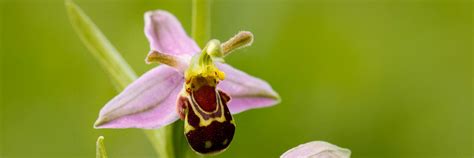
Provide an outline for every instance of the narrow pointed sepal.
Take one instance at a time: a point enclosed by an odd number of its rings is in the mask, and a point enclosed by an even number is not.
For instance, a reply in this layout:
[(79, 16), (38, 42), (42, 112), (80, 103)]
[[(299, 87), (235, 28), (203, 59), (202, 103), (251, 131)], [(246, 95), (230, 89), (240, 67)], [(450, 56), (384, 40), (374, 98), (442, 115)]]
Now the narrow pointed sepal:
[(177, 120), (178, 116), (175, 110), (176, 103), (176, 99), (184, 81), (182, 74), (170, 67), (165, 65), (160, 65), (146, 73), (132, 83), (122, 92), (111, 100), (102, 108), (94, 126), (96, 128), (143, 128), (147, 129), (158, 128), (169, 124)]
[(175, 16), (168, 12), (163, 10), (147, 11), (144, 16), (145, 22), (145, 34), (149, 41), (151, 50), (155, 50), (168, 53), (175, 55), (188, 55), (190, 56), (200, 51), (200, 49), (196, 42), (187, 35), (184, 29), (181, 24)]
[(261, 79), (252, 76), (246, 73), (234, 68), (228, 64), (222, 63), (216, 63), (217, 67), (226, 74), (226, 79), (220, 82), (218, 86), (221, 90), (227, 93), (232, 98), (228, 105), (229, 108), (232, 114), (240, 113), (241, 112), (247, 110), (272, 106), (280, 102), (280, 98), (277, 92), (273, 90), (271, 86), (265, 81)]

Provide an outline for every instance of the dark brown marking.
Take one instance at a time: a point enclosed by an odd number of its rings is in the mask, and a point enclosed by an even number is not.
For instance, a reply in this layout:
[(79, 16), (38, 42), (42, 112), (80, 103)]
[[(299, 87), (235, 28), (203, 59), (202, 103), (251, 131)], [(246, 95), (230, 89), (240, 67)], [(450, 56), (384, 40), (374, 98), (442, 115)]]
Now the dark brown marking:
[[(203, 127), (199, 127), (192, 130), (190, 132), (186, 133), (186, 137), (190, 146), (197, 152), (204, 154), (208, 154), (218, 152), (223, 150), (227, 148), (232, 140), (235, 130), (235, 126), (230, 121), (226, 121), (221, 123), (214, 120), (210, 125)], [(212, 142), (210, 146), (206, 146), (206, 141)]]
[(220, 94), (220, 98), (222, 98), (223, 103), (227, 104), (231, 99), (231, 97), (229, 95), (224, 92), (220, 90), (218, 90), (219, 94)]
[(213, 87), (205, 85), (200, 87), (192, 93), (193, 97), (194, 97), (198, 104), (203, 110), (207, 112), (211, 112), (215, 111), (217, 107), (216, 92), (215, 87)]
[[(211, 118), (220, 117), (222, 114), (223, 110), (219, 104), (221, 103), (216, 103), (217, 105), (215, 111), (209, 112), (207, 112), (201, 108), (202, 106), (197, 103), (196, 98), (195, 100), (194, 95), (191, 95), (190, 100), (191, 105), (189, 105), (195, 107), (194, 112), (199, 113), (199, 115), (203, 117), (203, 119), (207, 120)], [(220, 99), (220, 96), (219, 97)]]
[(187, 115), (187, 120), (189, 124), (190, 125), (195, 128), (198, 127), (199, 127), (200, 119), (195, 113), (193, 109), (193, 108), (190, 107), (187, 109), (188, 111), (186, 115)]

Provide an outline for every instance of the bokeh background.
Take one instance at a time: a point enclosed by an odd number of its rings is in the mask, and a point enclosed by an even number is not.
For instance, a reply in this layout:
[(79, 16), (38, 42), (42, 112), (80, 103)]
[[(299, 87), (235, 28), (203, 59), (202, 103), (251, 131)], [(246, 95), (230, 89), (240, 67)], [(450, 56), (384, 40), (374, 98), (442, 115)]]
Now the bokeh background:
[[(283, 99), (282, 103), (272, 108), (253, 110), (235, 116), (238, 126), (234, 141), (229, 149), (218, 157), (277, 157), (286, 150), (299, 144), (314, 140), (324, 140), (352, 150), (354, 157), (472, 158), (474, 150), (473, 115), (473, 4), (471, 0), (215, 0), (212, 9), (212, 37), (224, 40), (241, 30), (249, 30), (255, 34), (256, 40), (252, 47), (236, 52), (227, 57), (227, 62), (242, 70), (266, 80), (278, 91)], [(63, 0), (1, 0), (0, 7), (0, 94), (0, 158), (82, 158), (95, 156), (95, 139), (103, 134), (110, 158), (155, 157), (154, 152), (142, 131), (137, 129), (117, 130), (94, 130), (92, 126), (101, 107), (116, 94), (108, 78), (74, 32), (69, 22)], [(148, 49), (148, 43), (143, 33), (143, 15), (145, 11), (159, 8), (171, 11), (179, 18), (189, 33), (191, 25), (191, 0), (75, 0), (101, 29), (139, 75), (154, 67), (143, 62)]]

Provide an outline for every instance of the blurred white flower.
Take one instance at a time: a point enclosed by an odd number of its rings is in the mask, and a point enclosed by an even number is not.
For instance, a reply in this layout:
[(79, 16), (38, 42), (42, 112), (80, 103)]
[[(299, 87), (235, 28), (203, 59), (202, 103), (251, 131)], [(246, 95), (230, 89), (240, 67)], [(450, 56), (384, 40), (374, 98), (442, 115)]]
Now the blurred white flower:
[(351, 151), (348, 149), (342, 148), (324, 141), (313, 141), (308, 143), (302, 144), (287, 151), (279, 157), (282, 158), (350, 158)]

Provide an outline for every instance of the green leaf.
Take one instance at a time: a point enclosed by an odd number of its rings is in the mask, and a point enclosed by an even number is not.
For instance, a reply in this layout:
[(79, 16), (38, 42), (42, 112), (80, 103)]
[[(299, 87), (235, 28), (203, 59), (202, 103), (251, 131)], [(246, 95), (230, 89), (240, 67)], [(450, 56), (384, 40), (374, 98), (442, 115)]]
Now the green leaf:
[(99, 136), (98, 140), (97, 138), (96, 147), (96, 158), (107, 158), (107, 156), (103, 140), (104, 140), (104, 137), (103, 136)]
[(66, 0), (65, 4), (72, 25), (79, 36), (86, 46), (97, 60), (113, 81), (116, 88), (120, 91), (126, 87), (130, 83), (137, 78), (136, 74), (134, 72), (111, 43), (107, 39), (104, 35), (99, 29), (85, 13), (75, 4), (70, 0)]

